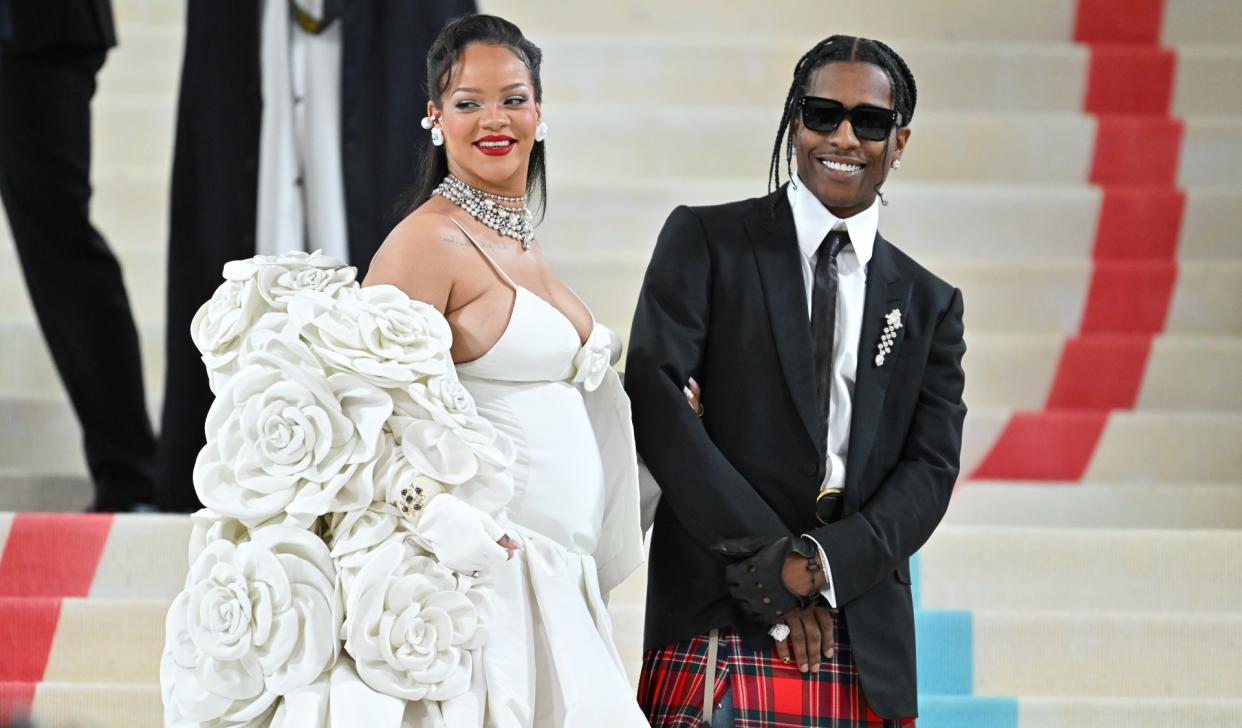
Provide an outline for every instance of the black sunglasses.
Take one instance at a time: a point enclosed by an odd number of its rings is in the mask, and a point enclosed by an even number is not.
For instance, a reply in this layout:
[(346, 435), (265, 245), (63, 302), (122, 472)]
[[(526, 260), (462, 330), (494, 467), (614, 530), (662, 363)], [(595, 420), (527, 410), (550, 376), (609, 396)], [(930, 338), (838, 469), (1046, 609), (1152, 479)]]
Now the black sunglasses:
[(894, 110), (879, 107), (862, 105), (847, 109), (844, 105), (834, 100), (811, 96), (803, 96), (800, 101), (802, 122), (805, 127), (816, 132), (831, 133), (835, 131), (843, 120), (848, 118), (854, 134), (860, 139), (871, 141), (882, 141), (886, 139), (896, 124), (900, 124), (900, 114)]

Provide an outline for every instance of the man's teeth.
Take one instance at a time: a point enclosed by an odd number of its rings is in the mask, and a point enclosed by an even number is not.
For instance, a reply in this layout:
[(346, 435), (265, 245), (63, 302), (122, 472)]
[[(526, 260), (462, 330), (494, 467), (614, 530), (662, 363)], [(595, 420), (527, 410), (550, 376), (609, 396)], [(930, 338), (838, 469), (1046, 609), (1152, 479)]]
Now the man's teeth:
[(856, 165), (836, 162), (829, 160), (822, 160), (821, 158), (820, 163), (830, 169), (835, 171), (851, 173), (858, 171), (862, 168), (860, 165)]
[(503, 147), (509, 146), (512, 142), (508, 140), (502, 141), (482, 141), (478, 142), (479, 146), (492, 148)]

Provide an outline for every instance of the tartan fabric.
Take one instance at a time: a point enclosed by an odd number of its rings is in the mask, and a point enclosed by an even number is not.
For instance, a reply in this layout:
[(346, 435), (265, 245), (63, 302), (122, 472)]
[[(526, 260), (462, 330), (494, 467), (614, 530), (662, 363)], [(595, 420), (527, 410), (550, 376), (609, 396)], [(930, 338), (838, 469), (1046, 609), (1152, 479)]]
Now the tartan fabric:
[[(915, 728), (915, 719), (884, 719), (870, 709), (863, 694), (843, 618), (834, 616), (836, 645), (833, 659), (821, 662), (820, 671), (803, 675), (794, 664), (782, 664), (773, 646), (769, 652), (756, 652), (745, 647), (733, 629), (721, 629), (714, 698), (718, 703), (729, 689), (736, 714), (735, 728)], [(702, 706), (708, 639), (705, 634), (646, 652), (637, 697), (653, 728), (703, 728)]]

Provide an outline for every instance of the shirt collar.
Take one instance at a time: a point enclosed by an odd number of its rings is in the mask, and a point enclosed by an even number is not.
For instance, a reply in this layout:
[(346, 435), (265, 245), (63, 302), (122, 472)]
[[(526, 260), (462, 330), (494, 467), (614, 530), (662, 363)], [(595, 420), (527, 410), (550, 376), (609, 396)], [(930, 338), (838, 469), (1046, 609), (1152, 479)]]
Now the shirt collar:
[(871, 258), (878, 227), (879, 197), (866, 210), (843, 220), (832, 214), (799, 179), (793, 179), (787, 186), (787, 193), (793, 215), (799, 247), (806, 258), (813, 258), (829, 231), (842, 222), (849, 234), (852, 248), (860, 264), (864, 269)]

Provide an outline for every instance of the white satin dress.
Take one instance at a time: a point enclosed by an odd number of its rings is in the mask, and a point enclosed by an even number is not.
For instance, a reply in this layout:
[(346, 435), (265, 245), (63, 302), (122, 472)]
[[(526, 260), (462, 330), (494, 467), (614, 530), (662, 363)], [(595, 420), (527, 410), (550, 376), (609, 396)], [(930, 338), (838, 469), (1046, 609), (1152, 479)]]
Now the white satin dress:
[[(475, 400), (479, 412), (513, 440), (517, 454), (513, 470), (516, 491), (501, 525), (521, 544), (516, 554), (494, 571), (494, 612), (468, 694), (441, 703), (407, 702), (375, 692), (360, 680), (349, 657), (343, 653), (332, 675), (329, 725), (377, 728), (648, 728), (613, 641), (611, 621), (602, 594), (620, 583), (643, 560), (638, 476), (628, 402), (616, 373), (610, 370), (592, 393), (572, 383), (576, 355), (584, 347), (573, 324), (557, 308), (515, 282), (471, 239), (485, 260), (514, 291), (514, 304), (505, 330), (490, 350), (476, 360), (455, 365), (459, 378)], [(292, 716), (304, 707), (290, 700), (286, 706)]]
[(482, 655), (487, 699), (485, 725), (499, 728), (647, 726), (612, 640), (611, 622), (601, 594), (595, 559), (605, 514), (605, 471), (596, 437), (580, 388), (568, 382), (581, 343), (575, 327), (556, 307), (512, 281), (480, 247), (479, 251), (516, 293), (510, 319), (499, 341), (479, 359), (456, 366), (461, 381), (474, 398), (480, 413), (513, 440), (518, 454), (513, 468), (516, 492), (507, 515), (522, 547), (496, 576), (497, 617)]

